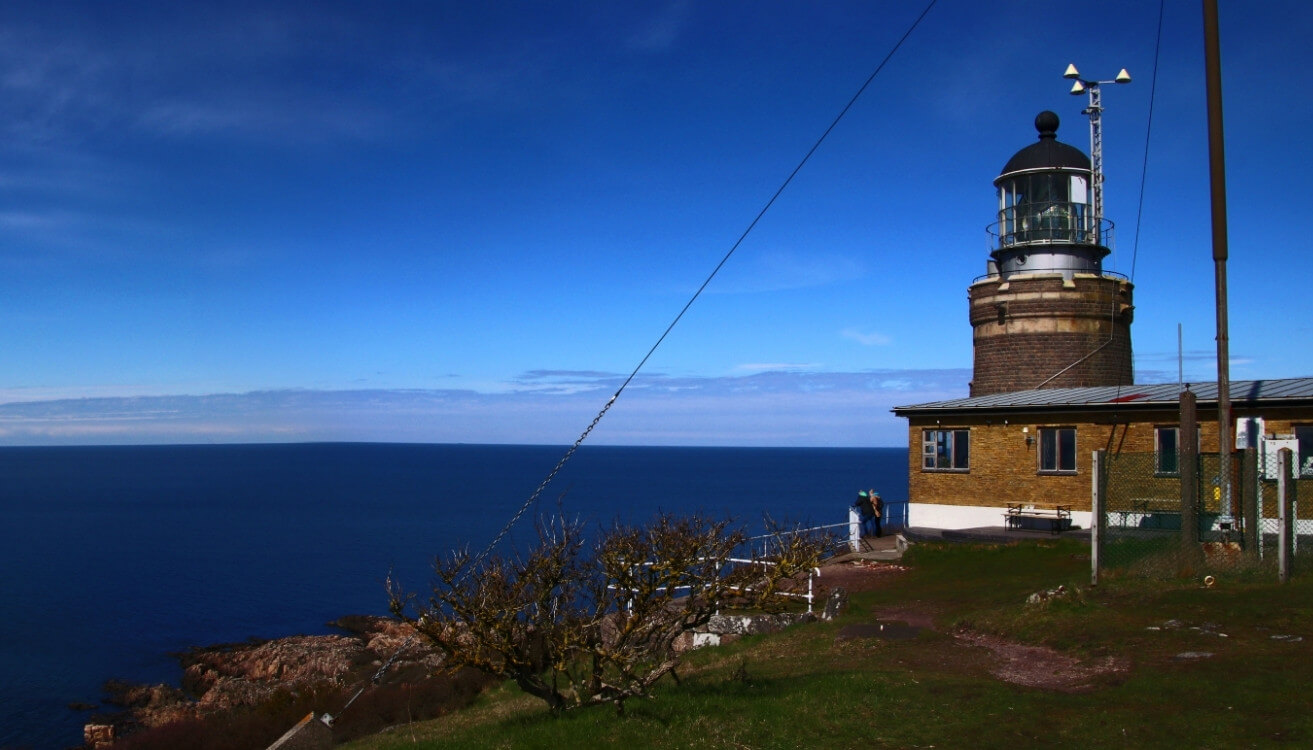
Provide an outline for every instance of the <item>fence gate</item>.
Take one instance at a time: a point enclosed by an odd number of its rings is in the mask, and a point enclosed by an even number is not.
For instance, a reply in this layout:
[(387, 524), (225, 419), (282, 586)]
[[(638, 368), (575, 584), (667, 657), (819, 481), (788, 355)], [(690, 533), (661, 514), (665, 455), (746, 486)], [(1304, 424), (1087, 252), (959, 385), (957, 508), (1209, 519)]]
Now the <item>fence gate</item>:
[[(1275, 464), (1277, 453), (1250, 449), (1223, 458), (1217, 454), (1199, 454), (1191, 467), (1184, 459), (1176, 466), (1164, 467), (1154, 453), (1099, 453), (1096, 465), (1101, 468), (1094, 480), (1096, 503), (1102, 507), (1095, 559), (1098, 570), (1147, 577), (1166, 577), (1232, 573), (1277, 565), (1280, 524), (1279, 477)], [(1289, 553), (1299, 549), (1299, 532), (1313, 533), (1313, 522), (1299, 513), (1300, 486), (1295, 476), (1287, 480), (1293, 502)], [(1231, 472), (1230, 497), (1223, 497), (1222, 470)], [(1194, 490), (1191, 497), (1182, 499), (1182, 482), (1189, 488), (1192, 477)], [(1313, 492), (1313, 483), (1305, 482), (1304, 493)], [(1306, 552), (1313, 540), (1306, 536), (1304, 542)], [(1313, 498), (1303, 506), (1313, 510)]]

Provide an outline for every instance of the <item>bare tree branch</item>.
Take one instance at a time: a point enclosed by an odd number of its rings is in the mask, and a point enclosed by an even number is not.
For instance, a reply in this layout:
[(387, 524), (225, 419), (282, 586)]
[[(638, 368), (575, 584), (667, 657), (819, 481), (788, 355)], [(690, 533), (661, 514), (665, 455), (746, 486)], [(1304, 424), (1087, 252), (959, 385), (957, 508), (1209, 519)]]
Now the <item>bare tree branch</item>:
[(391, 612), (411, 623), (444, 654), (448, 669), (470, 667), (511, 680), (527, 693), (544, 700), (553, 712), (609, 702), (621, 713), (628, 698), (649, 696), (652, 686), (679, 665), (674, 643), (681, 635), (706, 625), (721, 605), (778, 609), (789, 578), (814, 568), (827, 546), (825, 538), (790, 532), (770, 523), (777, 542), (774, 558), (737, 566), (729, 561), (747, 538), (727, 520), (660, 515), (646, 528), (616, 523), (602, 532), (585, 559), (581, 525), (560, 520), (538, 522), (538, 545), (522, 556), (488, 557), (476, 564), (465, 551), (435, 561), (435, 580), (426, 605), (389, 581)]

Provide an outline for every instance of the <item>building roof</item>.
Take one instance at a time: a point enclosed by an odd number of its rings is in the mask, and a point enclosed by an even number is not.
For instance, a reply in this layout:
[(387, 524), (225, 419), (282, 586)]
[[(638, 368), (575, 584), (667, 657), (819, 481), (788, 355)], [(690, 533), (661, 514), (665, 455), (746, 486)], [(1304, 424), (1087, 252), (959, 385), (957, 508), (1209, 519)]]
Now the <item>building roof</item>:
[(1027, 170), (1042, 169), (1073, 168), (1088, 171), (1092, 168), (1090, 159), (1078, 148), (1056, 140), (1056, 132), (1059, 122), (1058, 116), (1050, 111), (1045, 111), (1036, 116), (1035, 126), (1039, 134), (1039, 141), (1022, 149), (1012, 156), (1002, 170), (1001, 175)]
[[(1180, 386), (1176, 383), (1159, 384), (1049, 389), (1011, 392), (894, 407), (892, 412), (903, 417), (946, 413), (974, 413), (1024, 411), (1064, 411), (1174, 409), (1179, 401)], [(1232, 406), (1313, 405), (1313, 377), (1300, 378), (1232, 381), (1229, 390)], [(1215, 403), (1218, 395), (1217, 382), (1186, 383), (1200, 403)]]

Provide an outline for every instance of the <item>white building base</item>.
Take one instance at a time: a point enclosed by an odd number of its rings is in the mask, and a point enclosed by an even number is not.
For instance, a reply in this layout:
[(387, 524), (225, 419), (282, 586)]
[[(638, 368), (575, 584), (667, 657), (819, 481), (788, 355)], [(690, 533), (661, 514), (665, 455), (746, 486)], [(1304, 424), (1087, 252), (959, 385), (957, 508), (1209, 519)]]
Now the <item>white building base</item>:
[[(1006, 525), (1006, 506), (1000, 507), (967, 506), (921, 503), (910, 503), (908, 513), (908, 526), (913, 527), (949, 530), (988, 527), (1002, 527)], [(1073, 511), (1071, 517), (1073, 527), (1089, 529), (1092, 515), (1087, 511)]]

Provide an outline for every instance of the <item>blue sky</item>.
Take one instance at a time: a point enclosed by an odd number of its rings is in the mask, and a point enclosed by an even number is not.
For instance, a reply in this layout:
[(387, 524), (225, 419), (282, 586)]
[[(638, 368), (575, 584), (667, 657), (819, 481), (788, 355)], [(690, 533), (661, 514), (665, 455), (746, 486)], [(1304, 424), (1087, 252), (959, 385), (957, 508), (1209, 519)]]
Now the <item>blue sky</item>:
[[(8, 1), (0, 11), (0, 444), (368, 440), (570, 443), (586, 426), (847, 101), (923, 9), (924, 2), (185, 3)], [(1202, 36), (1198, 2), (1168, 1), (1137, 248), (1137, 213), (1152, 83), (1158, 4), (939, 1), (666, 340), (591, 437), (600, 444), (905, 445), (905, 427), (889, 407), (965, 395), (972, 357), (965, 289), (985, 268), (994, 179), (1011, 154), (1034, 140), (1033, 115), (1051, 108), (1064, 120), (1058, 138), (1087, 150), (1088, 125), (1061, 72), (1072, 61), (1089, 77), (1110, 78), (1125, 66), (1136, 80), (1105, 92), (1106, 215), (1117, 224), (1115, 253), (1104, 267), (1132, 275), (1136, 285), (1135, 366), (1139, 382), (1176, 380), (1178, 323), (1183, 324), (1186, 379), (1215, 378)], [(1307, 182), (1313, 104), (1296, 90), (1312, 60), (1313, 10), (1294, 0), (1222, 8), (1229, 214), (1232, 378), (1313, 376)]]

